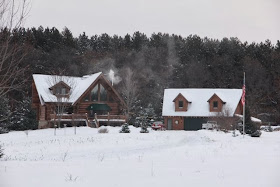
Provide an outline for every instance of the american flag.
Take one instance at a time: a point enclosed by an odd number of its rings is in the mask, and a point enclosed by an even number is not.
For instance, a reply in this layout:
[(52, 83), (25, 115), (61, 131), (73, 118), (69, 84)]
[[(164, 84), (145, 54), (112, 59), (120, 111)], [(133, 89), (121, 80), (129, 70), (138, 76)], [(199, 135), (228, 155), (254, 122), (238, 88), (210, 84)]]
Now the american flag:
[(242, 93), (241, 102), (243, 106), (245, 103), (245, 91), (246, 93), (245, 88), (245, 83), (242, 88)]

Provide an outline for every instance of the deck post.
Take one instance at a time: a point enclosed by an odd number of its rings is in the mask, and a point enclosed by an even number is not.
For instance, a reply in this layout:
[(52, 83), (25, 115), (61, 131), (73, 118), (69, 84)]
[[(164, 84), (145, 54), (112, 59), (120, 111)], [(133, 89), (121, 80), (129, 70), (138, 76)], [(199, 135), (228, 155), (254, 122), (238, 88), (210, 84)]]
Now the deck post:
[(107, 125), (110, 126), (110, 112), (108, 112), (108, 116), (107, 117), (108, 121)]
[(75, 126), (74, 118), (74, 114), (73, 113), (71, 114), (72, 120), (72, 126)]
[(54, 114), (54, 126), (56, 126), (56, 114)]
[(96, 128), (100, 127), (99, 126), (99, 123), (97, 119), (97, 113), (95, 113), (94, 116), (96, 123)]

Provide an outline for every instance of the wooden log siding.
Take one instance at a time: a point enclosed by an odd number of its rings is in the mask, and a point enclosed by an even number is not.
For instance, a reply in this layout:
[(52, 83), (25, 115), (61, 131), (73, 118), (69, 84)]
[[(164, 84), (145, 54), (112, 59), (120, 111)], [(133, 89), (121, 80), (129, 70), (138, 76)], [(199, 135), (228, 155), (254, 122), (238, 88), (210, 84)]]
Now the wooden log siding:
[(50, 114), (53, 114), (54, 113), (53, 106), (52, 104), (46, 104), (46, 110), (47, 114), (46, 118), (47, 120), (51, 120)]
[(32, 82), (32, 107), (38, 107), (40, 103), (40, 101), (38, 93), (35, 85), (34, 80)]
[[(78, 104), (77, 105), (77, 113), (81, 114), (84, 113), (89, 113), (89, 110), (87, 110), (87, 107), (92, 104), (97, 103), (102, 103), (100, 102), (82, 102)], [(114, 115), (118, 115), (120, 113), (119, 109), (119, 105), (116, 101), (115, 103), (103, 102), (106, 103), (112, 110), (111, 109), (110, 114)]]
[(40, 115), (39, 120), (46, 120), (46, 107), (45, 106), (41, 106), (40, 109)]

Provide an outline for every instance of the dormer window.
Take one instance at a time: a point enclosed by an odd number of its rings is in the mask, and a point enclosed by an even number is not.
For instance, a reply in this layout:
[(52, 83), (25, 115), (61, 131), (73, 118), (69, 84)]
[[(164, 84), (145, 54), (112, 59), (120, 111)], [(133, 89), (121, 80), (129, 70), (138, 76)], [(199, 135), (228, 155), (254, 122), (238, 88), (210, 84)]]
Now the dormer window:
[(216, 109), (218, 108), (218, 101), (213, 101), (213, 108)]
[(218, 95), (214, 93), (211, 97), (207, 102), (209, 102), (209, 111), (212, 112), (222, 112), (223, 106), (223, 104), (227, 103), (221, 99)]
[(55, 95), (66, 95), (66, 88), (60, 87), (56, 87), (55, 91)]
[(175, 106), (175, 110), (176, 112), (180, 112), (187, 111), (188, 109), (188, 104), (191, 103), (191, 102), (186, 99), (180, 92), (175, 99), (173, 101)]
[(68, 85), (62, 81), (60, 81), (60, 82), (56, 84), (50, 88), (49, 88), (54, 95), (59, 96), (68, 96), (71, 88)]
[(179, 108), (183, 108), (184, 102), (183, 101), (179, 101)]

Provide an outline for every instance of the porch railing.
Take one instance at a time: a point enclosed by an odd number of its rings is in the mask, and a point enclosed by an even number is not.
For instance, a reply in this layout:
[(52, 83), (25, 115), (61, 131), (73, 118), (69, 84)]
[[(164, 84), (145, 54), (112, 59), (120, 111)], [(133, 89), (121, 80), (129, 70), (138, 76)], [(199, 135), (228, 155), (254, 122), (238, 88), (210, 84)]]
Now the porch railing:
[(83, 114), (60, 114), (62, 115), (56, 114), (50, 114), (51, 121), (52, 120), (57, 120), (68, 121), (72, 121), (85, 120), (87, 124), (87, 126), (91, 126), (90, 123), (91, 125), (90, 121), (95, 121), (96, 123), (96, 127), (99, 127), (99, 121), (116, 122), (123, 122), (127, 121), (127, 117), (124, 115), (110, 115), (108, 112), (108, 115), (96, 115), (95, 113), (94, 117), (89, 117), (87, 113)]

